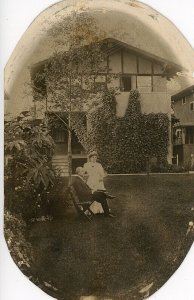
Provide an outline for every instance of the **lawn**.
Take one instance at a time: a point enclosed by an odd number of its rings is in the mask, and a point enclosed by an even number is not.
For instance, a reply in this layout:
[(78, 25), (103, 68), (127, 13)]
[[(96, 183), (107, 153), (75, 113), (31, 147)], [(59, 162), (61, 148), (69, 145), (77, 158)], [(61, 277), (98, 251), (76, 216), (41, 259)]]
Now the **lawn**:
[(54, 286), (54, 290), (45, 287), (45, 291), (58, 299), (77, 300), (83, 295), (96, 295), (100, 299), (117, 299), (122, 300), (143, 299), (143, 295), (138, 292), (145, 286), (153, 282), (153, 286), (150, 290), (151, 294), (161, 287), (181, 264), (192, 243), (192, 237), (186, 234), (188, 222), (194, 219), (194, 213), (191, 209), (194, 204), (194, 175), (180, 175), (120, 176), (107, 176), (105, 184), (107, 188), (111, 193), (116, 195), (116, 199), (110, 201), (111, 210), (118, 216), (114, 219), (96, 215), (92, 223), (80, 219), (72, 206), (64, 214), (63, 218), (49, 222), (40, 222), (33, 224), (29, 230), (29, 235), (34, 251), (35, 259), (33, 267), (34, 276)]

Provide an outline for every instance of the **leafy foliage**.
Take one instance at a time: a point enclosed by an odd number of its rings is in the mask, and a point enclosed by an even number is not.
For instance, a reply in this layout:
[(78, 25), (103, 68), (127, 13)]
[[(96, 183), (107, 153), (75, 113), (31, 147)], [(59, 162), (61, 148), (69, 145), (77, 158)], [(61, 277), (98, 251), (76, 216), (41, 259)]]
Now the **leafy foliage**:
[(7, 210), (5, 210), (4, 219), (4, 233), (8, 248), (13, 259), (16, 264), (25, 275), (33, 282), (41, 288), (45, 286), (49, 287), (52, 290), (57, 290), (50, 282), (48, 283), (42, 280), (42, 278), (37, 277), (37, 271), (34, 270), (35, 253), (31, 242), (29, 239), (29, 229), (26, 222), (25, 222), (20, 214), (11, 213)]
[(156, 114), (141, 114), (140, 95), (137, 90), (131, 90), (129, 97), (129, 103), (124, 117), (120, 118), (116, 118), (116, 112), (115, 91), (106, 91), (100, 104), (95, 111), (89, 113), (88, 118), (87, 149), (96, 149), (98, 152), (100, 160), (107, 170), (112, 173), (121, 173), (138, 172), (146, 170), (146, 165), (148, 160), (155, 157), (159, 164), (165, 163), (168, 150), (168, 136), (169, 120), (167, 115), (162, 113)]
[(21, 113), (17, 118), (5, 123), (5, 156), (8, 161), (5, 167), (5, 207), (10, 211), (16, 213), (21, 213), (23, 218), (27, 220), (37, 215), (37, 210), (40, 204), (40, 195), (53, 186), (55, 178), (54, 170), (52, 168), (51, 161), (55, 145), (53, 140), (47, 128), (46, 120), (42, 120), (42, 122), (33, 121), (28, 112), (24, 113)]
[(154, 164), (150, 164), (150, 171), (154, 173), (185, 173), (186, 171), (185, 167), (175, 165), (166, 163), (162, 163), (164, 164), (157, 164), (159, 165)]
[(55, 26), (54, 24), (48, 33), (51, 38), (55, 46), (52, 54), (35, 75), (33, 79), (35, 98), (41, 100), (45, 99), (42, 96), (46, 85), (46, 90), (45, 97), (47, 97), (48, 103), (48, 110), (66, 111), (69, 112), (72, 110), (83, 110), (83, 106), (88, 104), (99, 90), (95, 88), (95, 79), (100, 75), (98, 74), (107, 71), (107, 53), (106, 51), (107, 45), (101, 41), (104, 37), (103, 33), (98, 30), (93, 18), (84, 13), (74, 12), (71, 16), (64, 19), (59, 19)]
[(33, 260), (33, 253), (31, 244), (27, 241), (26, 236), (26, 223), (24, 222), (19, 214), (13, 214), (6, 210), (5, 213), (5, 229), (4, 227), (5, 237), (10, 253), (13, 258), (15, 262), (22, 270), (26, 271), (26, 269), (30, 268)]
[(41, 185), (46, 189), (48, 188), (49, 184), (52, 184), (54, 179), (54, 174), (51, 168), (51, 159), (53, 154), (54, 148), (54, 142), (47, 129), (47, 127), (44, 121), (38, 124), (22, 115), (16, 118), (9, 122), (5, 123), (5, 154), (9, 155), (10, 158), (7, 166), (6, 167), (6, 177), (10, 177), (16, 180), (23, 177), (23, 183), (29, 184), (33, 183), (37, 188)]
[[(107, 55), (108, 44), (104, 41), (105, 35), (97, 27), (94, 18), (85, 13), (75, 12), (63, 19), (58, 15), (56, 24), (51, 26), (48, 35), (51, 39), (54, 45), (53, 52), (46, 62), (43, 63), (39, 70), (35, 68), (32, 83), (33, 92), (35, 101), (46, 101), (47, 105), (47, 112), (52, 112), (61, 122), (61, 126), (68, 131), (68, 150), (69, 178), (71, 178), (72, 161), (71, 154), (71, 137), (72, 131), (79, 132), (79, 137), (82, 141), (84, 147), (86, 148), (87, 144), (85, 140), (86, 132), (85, 119), (75, 114), (75, 111), (83, 112), (95, 108), (95, 103), (100, 97), (103, 90), (107, 89), (107, 83), (110, 79), (106, 76), (106, 81), (99, 82), (99, 78), (102, 74), (106, 74), (108, 70)], [(66, 119), (62, 115), (65, 111), (68, 115)]]

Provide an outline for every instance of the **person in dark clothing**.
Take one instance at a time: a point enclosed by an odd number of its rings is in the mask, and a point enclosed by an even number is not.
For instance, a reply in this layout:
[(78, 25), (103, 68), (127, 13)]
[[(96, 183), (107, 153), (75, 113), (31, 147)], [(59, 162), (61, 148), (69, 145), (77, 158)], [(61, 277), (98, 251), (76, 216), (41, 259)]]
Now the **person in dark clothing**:
[(85, 172), (83, 168), (82, 167), (78, 167), (76, 170), (77, 176), (73, 178), (72, 183), (73, 186), (79, 198), (80, 202), (90, 201), (91, 203), (95, 201), (99, 202), (101, 204), (104, 211), (104, 214), (109, 217), (115, 217), (114, 215), (110, 214), (110, 213), (108, 205), (107, 198), (113, 198), (113, 196), (110, 196), (104, 191), (99, 190), (92, 192), (90, 188), (86, 183), (84, 179)]

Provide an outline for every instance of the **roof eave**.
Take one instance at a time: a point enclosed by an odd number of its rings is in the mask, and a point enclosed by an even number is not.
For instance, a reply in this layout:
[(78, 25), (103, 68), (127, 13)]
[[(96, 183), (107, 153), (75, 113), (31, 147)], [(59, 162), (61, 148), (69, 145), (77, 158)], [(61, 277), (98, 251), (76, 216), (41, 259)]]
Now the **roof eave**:
[(183, 89), (177, 93), (173, 95), (172, 95), (171, 99), (174, 101), (180, 100), (180, 97), (185, 96), (188, 94), (194, 93), (194, 85), (192, 85), (188, 87)]

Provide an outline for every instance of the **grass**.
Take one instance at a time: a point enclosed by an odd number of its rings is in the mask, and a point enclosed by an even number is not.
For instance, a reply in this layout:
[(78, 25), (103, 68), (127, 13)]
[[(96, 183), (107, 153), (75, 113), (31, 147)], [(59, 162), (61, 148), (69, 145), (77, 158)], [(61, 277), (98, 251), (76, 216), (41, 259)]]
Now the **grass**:
[(144, 297), (138, 292), (145, 286), (153, 282), (151, 294), (161, 287), (169, 278), (179, 266), (192, 244), (191, 235), (185, 236), (189, 221), (193, 220), (194, 215), (191, 209), (194, 204), (194, 175), (163, 175), (135, 176), (110, 176), (106, 178), (105, 185), (109, 191), (118, 197), (110, 202), (111, 211), (116, 214), (117, 218), (111, 219), (96, 215), (92, 223), (79, 219), (73, 207), (68, 208), (62, 219), (50, 222), (36, 223), (30, 228), (29, 235), (34, 251), (35, 259), (33, 267), (34, 274), (42, 281), (48, 282), (55, 287), (58, 291), (44, 290), (58, 299), (77, 300), (83, 295), (97, 295), (99, 300), (106, 298), (123, 300), (140, 299)]

